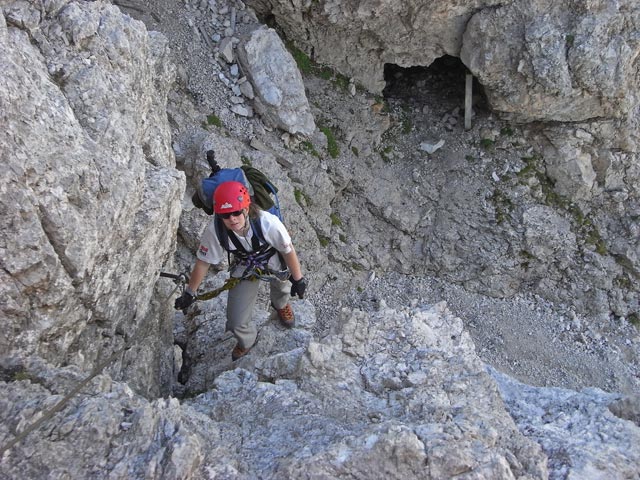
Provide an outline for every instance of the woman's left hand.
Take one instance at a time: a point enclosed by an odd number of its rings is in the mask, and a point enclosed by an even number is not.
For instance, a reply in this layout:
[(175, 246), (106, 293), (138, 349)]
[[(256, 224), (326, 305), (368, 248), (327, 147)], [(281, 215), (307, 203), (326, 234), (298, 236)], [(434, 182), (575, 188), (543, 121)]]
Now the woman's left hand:
[(290, 280), (292, 284), (290, 296), (292, 297), (297, 295), (301, 299), (302, 299), (307, 286), (307, 283), (304, 277), (299, 278), (301, 279), (295, 280), (292, 277)]

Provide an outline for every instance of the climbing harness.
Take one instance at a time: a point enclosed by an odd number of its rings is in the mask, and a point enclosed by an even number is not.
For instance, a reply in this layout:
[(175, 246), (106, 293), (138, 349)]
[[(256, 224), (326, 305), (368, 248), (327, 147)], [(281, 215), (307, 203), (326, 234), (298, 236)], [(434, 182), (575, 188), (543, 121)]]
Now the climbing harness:
[[(284, 281), (288, 279), (290, 275), (289, 269), (275, 270), (271, 269), (268, 265), (269, 261), (273, 255), (278, 255), (281, 266), (285, 265), (284, 259), (281, 253), (265, 241), (260, 222), (254, 219), (248, 218), (253, 234), (251, 241), (251, 252), (247, 249), (236, 235), (230, 234), (219, 217), (215, 218), (215, 228), (216, 234), (221, 245), (227, 252), (230, 272), (242, 265), (245, 269), (241, 279), (256, 279), (268, 282), (277, 280)], [(235, 247), (235, 251), (230, 249), (230, 242)]]

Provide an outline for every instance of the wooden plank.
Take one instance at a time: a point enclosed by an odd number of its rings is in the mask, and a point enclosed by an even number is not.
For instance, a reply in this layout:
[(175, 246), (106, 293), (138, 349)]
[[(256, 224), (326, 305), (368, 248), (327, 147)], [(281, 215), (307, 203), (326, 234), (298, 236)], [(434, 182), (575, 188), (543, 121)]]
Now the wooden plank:
[(465, 130), (471, 129), (472, 103), (472, 93), (473, 75), (469, 74), (466, 74), (465, 89), (465, 107), (464, 122)]

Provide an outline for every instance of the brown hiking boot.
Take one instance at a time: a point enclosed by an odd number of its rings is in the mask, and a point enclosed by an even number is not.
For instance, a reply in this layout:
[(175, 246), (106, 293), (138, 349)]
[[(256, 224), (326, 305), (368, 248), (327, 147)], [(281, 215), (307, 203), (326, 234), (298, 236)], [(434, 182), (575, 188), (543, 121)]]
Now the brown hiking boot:
[(277, 313), (280, 322), (284, 327), (288, 328), (292, 328), (295, 323), (295, 318), (293, 310), (290, 304), (286, 304), (283, 308), (279, 309), (274, 307)]
[(247, 348), (242, 348), (237, 344), (233, 350), (232, 351), (232, 361), (235, 361), (244, 356), (251, 350), (251, 347)]

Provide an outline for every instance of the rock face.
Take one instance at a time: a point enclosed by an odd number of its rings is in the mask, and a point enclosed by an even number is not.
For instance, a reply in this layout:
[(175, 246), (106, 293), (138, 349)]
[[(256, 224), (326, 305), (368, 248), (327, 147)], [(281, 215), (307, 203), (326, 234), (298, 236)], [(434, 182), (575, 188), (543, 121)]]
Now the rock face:
[[(306, 302), (294, 303), (299, 327), (284, 331), (275, 320), (258, 310), (260, 340), (249, 355), (232, 365), (228, 360), (229, 348), (219, 348), (220, 338), (204, 332), (193, 338), (200, 352), (207, 352), (209, 366), (223, 366), (213, 378), (194, 374), (193, 390), (204, 387), (207, 391), (188, 400), (146, 400), (106, 375), (99, 376), (45, 425), (3, 454), (0, 472), (3, 476), (94, 478), (301, 478), (414, 478), (441, 479), (465, 475), (483, 479), (633, 478), (640, 452), (640, 426), (622, 418), (637, 410), (637, 398), (625, 398), (593, 389), (581, 393), (558, 389), (528, 387), (494, 371), (491, 376), (479, 360), (460, 319), (453, 317), (444, 304), (393, 310), (382, 306), (373, 314), (343, 308), (341, 327), (320, 342), (313, 339), (308, 330), (316, 322), (314, 308)], [(37, 413), (52, 407), (82, 379), (75, 367), (56, 368), (34, 357), (29, 360), (2, 364), (2, 387), (0, 391), (0, 438), (7, 442), (37, 418)], [(212, 329), (223, 330), (224, 319), (206, 318)]]
[(569, 5), (548, 0), (501, 2), (483, 1), (463, 2), (456, 0), (441, 2), (414, 0), (399, 3), (392, 0), (353, 2), (344, 1), (290, 2), (279, 0), (249, 0), (248, 4), (264, 15), (272, 15), (288, 36), (322, 63), (329, 64), (373, 92), (380, 93), (385, 86), (384, 64), (393, 64), (404, 67), (429, 65), (444, 54), (459, 57), (474, 75), (478, 77), (494, 110), (511, 113), (514, 117), (526, 122), (537, 120), (580, 121), (604, 117), (624, 119), (637, 114), (637, 66), (634, 62), (640, 46), (636, 33), (640, 23), (640, 7), (632, 0), (613, 3), (606, 1), (591, 2), (587, 5)]
[(508, 113), (523, 122), (540, 121), (584, 121), (606, 118), (626, 119), (637, 114), (635, 110), (639, 100), (637, 85), (637, 66), (634, 62), (640, 48), (637, 32), (640, 27), (640, 11), (637, 2), (629, 1), (618, 2), (598, 1), (583, 5), (570, 6), (544, 0), (532, 2), (515, 2), (496, 9), (481, 10), (473, 15), (466, 27), (461, 47), (460, 56), (464, 63), (480, 80), (495, 110)]
[[(632, 416), (640, 408), (639, 397), (633, 396), (621, 399), (616, 395), (609, 394), (597, 389), (586, 389), (580, 392), (556, 388), (538, 388), (524, 385), (495, 371), (492, 371), (508, 409), (521, 430), (528, 432), (527, 436), (536, 439), (550, 459), (550, 478), (637, 478), (640, 459), (640, 431), (637, 417)], [(556, 460), (561, 457), (565, 458), (564, 463)]]
[[(610, 151), (622, 151), (635, 154), (626, 163), (627, 167), (638, 160), (640, 121), (638, 83), (639, 67), (635, 60), (639, 53), (640, 6), (633, 0), (612, 3), (607, 1), (590, 2), (586, 5), (569, 5), (548, 0), (518, 1), (505, 4), (488, 1), (461, 2), (454, 0), (443, 2), (416, 0), (400, 3), (390, 0), (357, 3), (342, 1), (294, 3), (280, 0), (254, 0), (247, 3), (266, 16), (273, 16), (291, 40), (313, 56), (316, 61), (330, 65), (373, 92), (380, 93), (385, 86), (384, 70), (386, 63), (406, 67), (431, 65), (435, 59), (444, 55), (458, 57), (481, 84), (492, 110), (518, 122), (583, 122), (587, 137), (574, 139), (574, 132), (563, 127), (550, 126), (547, 133), (538, 140), (545, 152), (548, 174), (557, 184), (558, 192), (579, 201), (590, 201), (604, 185), (596, 180), (598, 169), (610, 165)], [(628, 190), (638, 179), (635, 175), (625, 183)]]
[(441, 2), (414, 0), (399, 2), (392, 0), (351, 2), (343, 0), (312, 2), (290, 2), (278, 0), (250, 0), (246, 3), (264, 15), (272, 15), (277, 23), (298, 46), (312, 53), (317, 61), (330, 65), (356, 81), (370, 91), (380, 93), (385, 86), (384, 65), (390, 63), (405, 67), (431, 64), (435, 59), (444, 55), (458, 56), (466, 24), (475, 12), (493, 8), (501, 2), (482, 0), (466, 1), (452, 0)]
[[(440, 166), (430, 167), (425, 176), (406, 178), (405, 185), (415, 184), (415, 191), (395, 193), (405, 187), (377, 180), (395, 177), (388, 165), (353, 175), (354, 188), (365, 192), (366, 201), (354, 208), (347, 204), (338, 208), (354, 213), (372, 206), (377, 218), (363, 221), (362, 229), (384, 217), (386, 223), (370, 229), (384, 236), (389, 224), (409, 236), (379, 240), (399, 246), (388, 254), (375, 247), (356, 260), (367, 270), (371, 256), (380, 264), (394, 264), (393, 255), (400, 257), (404, 272), (425, 264), (437, 273), (452, 272), (451, 278), (472, 289), (496, 296), (512, 295), (522, 284), (535, 285), (536, 292), (554, 301), (574, 304), (589, 314), (637, 317), (638, 303), (635, 285), (640, 267), (637, 211), (640, 207), (640, 155), (638, 145), (640, 126), (640, 98), (638, 90), (640, 42), (639, 38), (640, 6), (634, 1), (569, 4), (545, 0), (508, 2), (408, 1), (349, 2), (345, 1), (291, 2), (276, 0), (254, 0), (247, 3), (263, 15), (274, 19), (289, 38), (318, 62), (333, 67), (372, 92), (381, 92), (385, 86), (384, 68), (387, 63), (403, 67), (428, 66), (443, 55), (457, 56), (483, 87), (490, 108), (504, 120), (523, 126), (523, 166), (504, 167), (513, 173), (494, 177), (494, 185), (482, 184), (475, 177), (459, 189), (460, 179), (449, 176), (446, 181), (456, 182), (456, 188), (435, 194)], [(486, 196), (505, 201), (494, 208), (501, 224), (504, 210), (509, 212), (509, 231), (494, 237), (499, 225), (486, 230), (487, 220), (477, 199)], [(564, 217), (536, 227), (539, 233), (531, 232), (529, 209), (551, 208)], [(353, 137), (353, 119), (331, 118), (348, 143), (362, 150)], [(526, 236), (532, 234), (556, 244), (530, 253)], [(449, 148), (450, 142), (437, 152), (453, 165), (464, 155)], [(522, 207), (522, 183), (526, 185), (535, 204)], [(360, 247), (368, 244), (371, 233), (351, 232)], [(523, 252), (525, 259), (504, 258), (503, 251)], [(423, 159), (414, 154), (414, 171), (422, 170)], [(413, 198), (423, 209), (405, 206), (405, 197)], [(349, 247), (341, 247), (336, 255), (343, 258)], [(406, 220), (392, 213), (403, 208)], [(468, 132), (455, 132), (454, 139), (463, 138)], [(473, 169), (460, 168), (462, 178)], [(468, 193), (476, 188), (475, 201)]]
[[(272, 320), (264, 319), (260, 327), (261, 340), (243, 362), (218, 375), (207, 392), (181, 404), (174, 400), (149, 402), (103, 374), (87, 388), (93, 393), (75, 399), (47, 423), (48, 436), (37, 432), (4, 454), (0, 472), (9, 478), (27, 471), (32, 478), (47, 476), (81, 478), (205, 478), (216, 475), (246, 478), (279, 478), (363, 476), (369, 478), (449, 478), (466, 472), (480, 479), (547, 478), (547, 459), (538, 445), (522, 436), (505, 410), (491, 377), (486, 373), (462, 324), (442, 305), (398, 311), (383, 308), (374, 316), (344, 309), (342, 328), (321, 342), (313, 341), (303, 327), (284, 331)], [(33, 415), (52, 405), (81, 378), (72, 368), (57, 369), (37, 359), (3, 365), (3, 372), (13, 378), (0, 389), (1, 437), (7, 439), (10, 430), (22, 431), (33, 419)], [(316, 321), (312, 306), (295, 304), (300, 326), (309, 327)], [(201, 336), (202, 348), (214, 346), (218, 339)], [(224, 358), (216, 358), (211, 364), (225, 365)]]
[(238, 55), (240, 63), (254, 88), (254, 106), (267, 124), (276, 127), (293, 134), (299, 133), (310, 137), (315, 129), (315, 123), (310, 111), (301, 76), (293, 57), (285, 48), (283, 42), (273, 29), (263, 27), (248, 34), (240, 43), (238, 47)]
[(2, 211), (0, 290), (4, 329), (0, 335), (0, 350), (7, 355), (39, 355), (54, 363), (71, 363), (87, 369), (131, 341), (134, 346), (111, 367), (115, 376), (126, 376), (134, 387), (155, 396), (170, 377), (171, 363), (165, 348), (172, 343), (170, 318), (157, 298), (154, 284), (161, 266), (168, 262), (175, 247), (176, 231), (185, 179), (175, 170), (165, 109), (167, 92), (174, 75), (164, 37), (148, 34), (143, 24), (121, 14), (117, 7), (97, 2), (48, 2), (43, 9), (25, 2), (4, 3), (0, 23), (1, 56), (0, 107), (3, 116), (0, 144), (5, 171), (0, 182), (0, 207)]
[[(261, 339), (249, 355), (232, 365), (224, 331), (223, 296), (176, 323), (177, 347), (172, 344), (173, 312), (167, 312), (170, 286), (156, 281), (159, 270), (170, 267), (184, 190), (184, 174), (176, 172), (165, 108), (173, 73), (165, 40), (105, 2), (54, 2), (3, 2), (0, 18), (0, 107), (3, 123), (0, 148), (6, 171), (0, 182), (2, 216), (0, 290), (3, 331), (0, 337), (0, 477), (12, 478), (298, 478), (303, 477), (539, 479), (567, 474), (633, 478), (638, 460), (638, 398), (591, 392), (561, 392), (530, 388), (485, 370), (463, 325), (444, 305), (413, 305), (396, 311), (379, 302), (377, 313), (345, 308), (337, 326), (320, 341), (311, 332), (318, 318), (311, 303), (296, 301), (297, 328), (285, 331), (264, 310), (256, 309)], [(406, 234), (396, 247), (406, 259), (417, 253), (408, 236), (431, 221), (431, 215), (408, 205), (400, 216), (390, 203), (405, 200), (390, 184), (378, 189), (381, 177), (368, 170), (360, 200), (346, 199), (354, 210), (364, 197), (381, 219)], [(566, 220), (551, 209), (532, 207), (523, 210), (524, 240), (535, 255), (575, 255), (567, 245), (575, 240)], [(341, 176), (334, 185), (316, 158), (316, 170), (289, 161), (292, 174), (315, 192), (330, 192), (317, 207), (327, 220), (335, 189), (351, 180)], [(274, 168), (288, 156), (257, 152), (255, 165)], [(152, 399), (168, 392), (177, 378), (188, 398)], [(385, 226), (378, 223), (359, 230), (365, 247), (380, 236), (366, 233)], [(242, 158), (244, 150), (216, 137), (225, 154)], [(84, 385), (88, 372), (113, 355), (116, 360)], [(391, 264), (387, 248), (362, 261)], [(377, 127), (368, 136), (352, 132), (358, 143), (380, 137)], [(298, 221), (305, 240), (317, 234), (305, 221)], [(297, 201), (291, 185), (282, 189), (291, 206)], [(609, 185), (625, 184), (627, 177), (606, 175)], [(320, 271), (322, 255), (315, 251), (307, 257)], [(441, 187), (427, 194), (446, 198), (452, 189)], [(193, 214), (188, 229), (193, 236), (201, 219)], [(375, 14), (377, 6), (362, 5), (361, 12)], [(335, 15), (341, 3), (325, 4)], [(42, 418), (41, 426), (31, 433), (28, 429)], [(570, 436), (558, 434), (557, 429), (571, 429)], [(199, 165), (191, 165), (191, 174), (197, 177)]]

